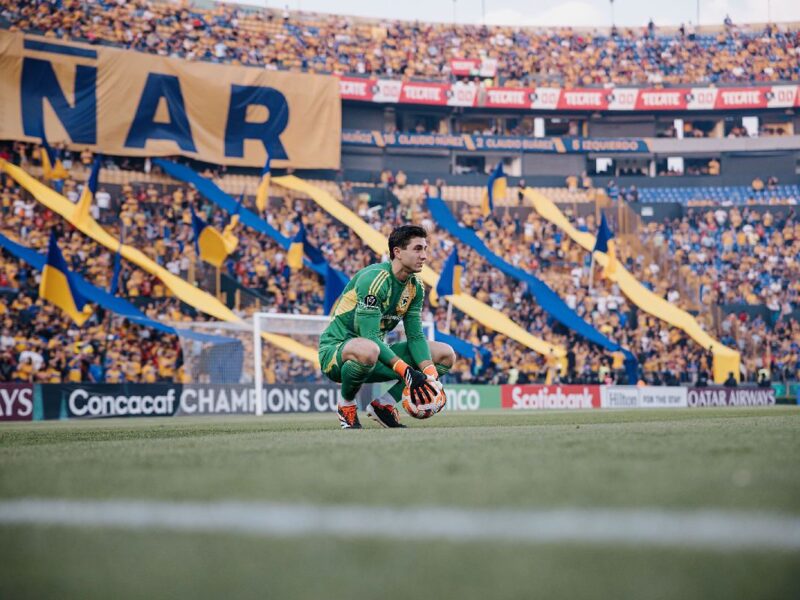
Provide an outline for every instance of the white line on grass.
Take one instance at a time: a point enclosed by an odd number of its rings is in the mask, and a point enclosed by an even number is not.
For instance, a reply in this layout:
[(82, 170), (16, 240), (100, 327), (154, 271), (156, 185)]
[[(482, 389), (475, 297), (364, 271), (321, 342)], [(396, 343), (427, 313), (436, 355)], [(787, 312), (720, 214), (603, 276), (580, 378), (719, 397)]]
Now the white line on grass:
[(153, 529), (193, 532), (216, 532), (272, 537), (333, 536), (343, 538), (372, 538), (402, 540), (444, 540), (460, 542), (488, 540), (533, 543), (617, 544), (638, 546), (709, 548), (723, 550), (749, 548), (800, 550), (800, 518), (786, 515), (711, 510), (687, 511), (604, 509), (503, 510), (428, 507), (406, 508), (229, 502), (164, 502), (125, 500), (93, 501), (49, 499), (22, 499), (0, 502), (0, 523), (121, 528), (138, 530)]

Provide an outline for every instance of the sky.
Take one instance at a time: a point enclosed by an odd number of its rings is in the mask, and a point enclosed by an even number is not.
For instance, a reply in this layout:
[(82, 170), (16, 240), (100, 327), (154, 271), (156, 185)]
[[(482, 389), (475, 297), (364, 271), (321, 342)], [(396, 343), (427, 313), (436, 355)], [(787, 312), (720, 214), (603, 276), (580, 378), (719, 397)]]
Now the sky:
[(370, 17), (439, 22), (478, 23), (529, 26), (571, 25), (578, 27), (607, 27), (611, 25), (613, 9), (614, 22), (619, 26), (645, 26), (651, 17), (657, 25), (677, 25), (697, 21), (696, 15), (699, 5), (700, 24), (721, 24), (727, 13), (736, 23), (766, 22), (770, 17), (773, 22), (800, 21), (800, 0), (670, 0), (658, 2), (635, 0), (604, 0), (403, 0), (397, 3), (371, 0), (237, 0), (241, 4), (283, 9), (286, 5), (291, 10), (298, 10)]

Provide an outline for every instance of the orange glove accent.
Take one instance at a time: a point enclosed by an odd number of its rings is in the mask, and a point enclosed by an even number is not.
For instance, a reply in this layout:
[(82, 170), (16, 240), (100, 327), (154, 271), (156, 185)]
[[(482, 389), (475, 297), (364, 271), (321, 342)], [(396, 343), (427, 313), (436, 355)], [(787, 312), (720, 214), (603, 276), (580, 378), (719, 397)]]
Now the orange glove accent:
[(399, 359), (393, 366), (394, 372), (398, 374), (401, 378), (405, 378), (405, 373), (409, 366), (409, 365), (402, 360), (403, 359)]
[(430, 365), (423, 369), (423, 373), (429, 377), (435, 380), (438, 380), (438, 373), (434, 365)]

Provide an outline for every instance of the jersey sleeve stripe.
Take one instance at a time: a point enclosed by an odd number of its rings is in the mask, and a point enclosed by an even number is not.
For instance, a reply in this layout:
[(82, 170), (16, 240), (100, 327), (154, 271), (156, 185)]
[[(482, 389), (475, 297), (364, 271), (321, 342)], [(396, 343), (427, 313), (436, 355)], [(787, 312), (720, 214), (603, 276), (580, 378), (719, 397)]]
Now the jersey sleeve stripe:
[(377, 275), (375, 279), (370, 286), (368, 293), (370, 295), (377, 295), (379, 291), (385, 282), (388, 278), (388, 272), (383, 271)]

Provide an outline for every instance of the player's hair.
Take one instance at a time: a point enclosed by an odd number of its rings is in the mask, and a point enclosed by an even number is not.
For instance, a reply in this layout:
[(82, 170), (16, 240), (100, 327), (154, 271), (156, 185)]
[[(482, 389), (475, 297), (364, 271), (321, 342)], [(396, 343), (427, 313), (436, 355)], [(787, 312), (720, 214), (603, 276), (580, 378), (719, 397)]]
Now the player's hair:
[(403, 225), (394, 229), (390, 235), (388, 240), (388, 244), (390, 259), (394, 258), (393, 249), (398, 247), (405, 250), (411, 239), (421, 237), (427, 239), (429, 234), (423, 227), (415, 225)]

